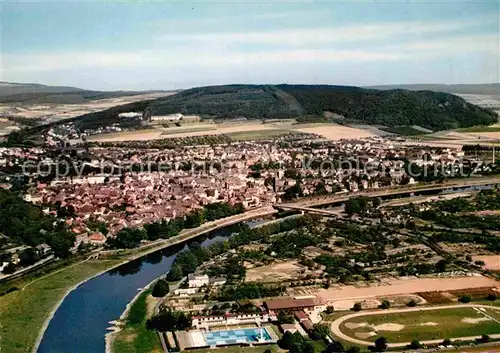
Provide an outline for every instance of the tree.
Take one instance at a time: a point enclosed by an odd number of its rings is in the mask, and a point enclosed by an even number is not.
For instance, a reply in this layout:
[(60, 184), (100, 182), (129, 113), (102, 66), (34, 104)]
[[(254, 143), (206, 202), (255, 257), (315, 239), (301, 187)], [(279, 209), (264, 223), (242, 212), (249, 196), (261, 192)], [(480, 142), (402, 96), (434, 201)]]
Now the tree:
[(448, 265), (448, 261), (443, 259), (436, 263), (436, 270), (439, 272), (446, 272), (447, 266)]
[(375, 347), (376, 351), (381, 352), (385, 351), (387, 348), (387, 339), (384, 337), (379, 337), (375, 342)]
[(170, 269), (166, 277), (167, 281), (173, 282), (178, 281), (182, 278), (183, 275), (182, 270), (180, 266), (176, 264), (173, 264)]
[(492, 301), (496, 301), (497, 297), (497, 295), (493, 293), (490, 293), (489, 295), (488, 293), (487, 300)]
[(485, 266), (485, 262), (481, 260), (478, 260), (474, 262), (475, 265), (483, 267), (481, 266)]
[(332, 314), (334, 311), (334, 307), (332, 306), (327, 306), (326, 311), (327, 314)]
[(471, 296), (467, 294), (463, 295), (459, 298), (459, 300), (462, 304), (463, 303), (469, 303), (471, 300)]
[(485, 334), (483, 334), (480, 339), (480, 342), (485, 343), (491, 342), (490, 341), (490, 336), (489, 336)]
[(152, 296), (155, 297), (162, 297), (166, 296), (169, 292), (169, 285), (167, 281), (163, 279), (159, 279), (155, 284), (152, 290)]
[(442, 345), (446, 347), (447, 346), (453, 345), (452, 344), (452, 343), (450, 339), (445, 339), (444, 341), (443, 339)]
[(11, 274), (15, 272), (16, 270), (16, 265), (14, 263), (10, 262), (4, 267), (4, 268), (2, 272), (5, 274)]
[(406, 305), (409, 307), (413, 307), (417, 306), (417, 302), (413, 299), (409, 301)]
[(24, 250), (19, 254), (20, 264), (20, 265), (24, 267), (32, 265), (38, 260), (38, 256), (34, 249), (30, 247)]
[(271, 353), (273, 352), (269, 349), (267, 349), (262, 353)]
[(380, 309), (389, 309), (391, 305), (389, 301), (387, 299), (383, 299), (381, 304), (379, 306)]
[(344, 352), (345, 350), (345, 349), (342, 343), (338, 341), (334, 341), (329, 344), (328, 345), (325, 352), (327, 353)]
[(360, 348), (355, 346), (353, 346), (346, 350), (346, 353), (360, 353)]
[(421, 343), (417, 340), (412, 340), (409, 346), (410, 349), (418, 349), (422, 348), (422, 347)]
[(362, 304), (360, 302), (356, 302), (353, 306), (352, 310), (357, 312), (362, 310)]

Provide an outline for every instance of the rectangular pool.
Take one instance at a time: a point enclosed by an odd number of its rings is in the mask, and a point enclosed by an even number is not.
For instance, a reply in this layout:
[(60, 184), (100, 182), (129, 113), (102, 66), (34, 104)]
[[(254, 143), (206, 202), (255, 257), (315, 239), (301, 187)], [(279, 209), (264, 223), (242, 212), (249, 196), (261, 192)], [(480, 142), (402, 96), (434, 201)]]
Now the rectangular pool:
[(205, 332), (205, 340), (207, 345), (211, 346), (232, 344), (243, 343), (249, 343), (258, 342), (262, 334), (263, 341), (271, 341), (272, 339), (269, 333), (266, 328), (246, 328), (242, 329), (226, 330)]

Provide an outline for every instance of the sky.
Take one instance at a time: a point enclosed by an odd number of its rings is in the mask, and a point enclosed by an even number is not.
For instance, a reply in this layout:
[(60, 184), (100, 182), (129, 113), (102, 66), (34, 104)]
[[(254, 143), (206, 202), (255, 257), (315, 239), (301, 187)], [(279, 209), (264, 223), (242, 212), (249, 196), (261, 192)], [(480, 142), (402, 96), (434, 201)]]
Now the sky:
[(263, 84), (286, 83), (359, 85), (435, 83), (487, 83), (500, 82), (499, 1), (346, 1), (320, 2), (221, 1), (175, 2), (92, 2), (88, 1), (42, 2), (0, 2), (0, 81), (27, 82), (102, 90), (180, 89), (198, 86), (235, 83)]

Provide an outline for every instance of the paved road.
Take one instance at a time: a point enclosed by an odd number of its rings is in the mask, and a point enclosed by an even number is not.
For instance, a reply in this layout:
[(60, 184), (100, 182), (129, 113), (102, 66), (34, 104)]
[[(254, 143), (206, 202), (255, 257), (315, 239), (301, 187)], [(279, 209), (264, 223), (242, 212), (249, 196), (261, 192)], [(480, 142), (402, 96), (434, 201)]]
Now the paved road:
[[(362, 316), (373, 315), (385, 315), (393, 313), (395, 314), (399, 313), (412, 312), (436, 310), (443, 309), (466, 308), (486, 308), (500, 311), (500, 307), (496, 307), (476, 304), (461, 304), (457, 305), (435, 306), (411, 308), (399, 309), (390, 309), (381, 311), (361, 312), (350, 314), (339, 318), (332, 322), (331, 326), (331, 330), (334, 335), (342, 339), (359, 345), (370, 346), (375, 343), (358, 339), (345, 334), (340, 329), (340, 325), (344, 322), (350, 319)], [(434, 340), (421, 341), (422, 344), (437, 344), (442, 342), (446, 338), (453, 340), (473, 340), (482, 336), (471, 336), (469, 337), (459, 337), (455, 338), (443, 337), (442, 339)], [(411, 343), (409, 342), (402, 343), (389, 343), (387, 347), (405, 347)], [(491, 338), (500, 338), (500, 334), (496, 334), (494, 335), (490, 335)]]
[(463, 187), (487, 185), (500, 183), (500, 177), (489, 177), (487, 178), (451, 180), (445, 183), (439, 184), (418, 184), (411, 186), (405, 186), (374, 190), (354, 192), (343, 195), (322, 196), (307, 198), (300, 198), (294, 202), (279, 204), (275, 206), (311, 207), (337, 202), (344, 202), (350, 198), (358, 196), (377, 197), (401, 194), (437, 190), (452, 188)]

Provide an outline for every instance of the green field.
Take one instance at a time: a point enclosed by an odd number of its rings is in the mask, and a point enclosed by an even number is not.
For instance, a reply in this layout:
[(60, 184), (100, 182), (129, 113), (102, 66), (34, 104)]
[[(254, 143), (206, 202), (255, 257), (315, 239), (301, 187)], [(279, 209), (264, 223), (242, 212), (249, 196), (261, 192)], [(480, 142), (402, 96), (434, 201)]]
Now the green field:
[[(342, 323), (340, 329), (346, 334), (354, 338), (370, 341), (374, 341), (381, 336), (386, 337), (389, 343), (400, 343), (409, 342), (415, 339), (420, 341), (431, 340), (438, 340), (448, 338), (455, 338), (480, 335), (485, 334), (491, 335), (500, 333), (500, 324), (492, 320), (484, 320), (485, 316), (477, 312), (472, 308), (458, 308), (454, 309), (447, 309), (422, 311), (362, 316), (350, 319)], [(387, 327), (375, 327), (382, 325), (387, 325), (392, 324), (401, 325), (397, 331), (395, 327), (391, 328)], [(351, 324), (362, 324), (366, 326), (354, 328)], [(369, 337), (364, 336), (371, 331), (376, 334)], [(484, 319), (479, 321), (471, 322), (475, 319)], [(468, 319), (471, 321), (463, 322)]]
[(462, 128), (455, 130), (458, 132), (462, 132), (467, 133), (467, 132), (471, 133), (492, 132), (500, 132), (500, 126), (496, 125), (492, 125), (494, 126), (475, 126), (466, 128)]
[(400, 135), (409, 136), (415, 136), (426, 135), (427, 133), (418, 129), (416, 129), (410, 126), (400, 126), (396, 127), (385, 127), (381, 128), (381, 130)]
[(138, 296), (138, 297), (131, 306), (129, 312), (125, 321), (125, 325), (122, 330), (115, 334), (113, 342), (113, 353), (127, 353), (142, 352), (146, 353), (153, 352), (161, 352), (162, 350), (161, 344), (157, 332), (146, 329), (146, 321), (148, 317), (148, 297), (152, 291), (146, 290)]
[[(67, 290), (76, 284), (90, 277), (119, 263), (121, 261), (111, 260), (92, 260), (77, 265), (34, 281), (21, 290), (10, 293), (0, 297), (0, 351), (12, 353), (31, 352), (42, 326), (55, 306), (64, 296)], [(22, 288), (22, 282), (15, 284)]]

